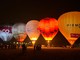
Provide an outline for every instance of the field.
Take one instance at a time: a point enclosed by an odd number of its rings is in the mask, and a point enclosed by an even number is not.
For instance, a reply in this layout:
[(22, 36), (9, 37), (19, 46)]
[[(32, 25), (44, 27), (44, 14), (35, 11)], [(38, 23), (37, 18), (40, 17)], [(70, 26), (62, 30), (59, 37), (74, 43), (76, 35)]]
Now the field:
[(42, 48), (41, 51), (34, 51), (34, 49), (32, 48), (27, 48), (26, 52), (24, 53), (23, 54), (21, 49), (0, 49), (0, 60), (79, 60), (80, 56), (80, 48)]

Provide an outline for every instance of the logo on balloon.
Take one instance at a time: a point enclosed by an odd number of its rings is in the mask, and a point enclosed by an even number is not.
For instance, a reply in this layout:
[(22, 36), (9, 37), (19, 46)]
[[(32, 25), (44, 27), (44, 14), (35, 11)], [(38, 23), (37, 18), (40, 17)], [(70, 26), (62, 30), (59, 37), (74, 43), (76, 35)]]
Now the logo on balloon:
[(3, 32), (12, 33), (12, 27), (10, 26), (0, 26), (0, 31)]
[(79, 27), (80, 29), (80, 24), (67, 24), (68, 27)]
[(79, 38), (80, 36), (80, 34), (72, 33), (70, 34), (72, 38)]
[(80, 36), (80, 12), (76, 11), (71, 11), (73, 12), (68, 12), (61, 15), (58, 19), (58, 24), (60, 32), (61, 32), (71, 45), (73, 45), (75, 42)]

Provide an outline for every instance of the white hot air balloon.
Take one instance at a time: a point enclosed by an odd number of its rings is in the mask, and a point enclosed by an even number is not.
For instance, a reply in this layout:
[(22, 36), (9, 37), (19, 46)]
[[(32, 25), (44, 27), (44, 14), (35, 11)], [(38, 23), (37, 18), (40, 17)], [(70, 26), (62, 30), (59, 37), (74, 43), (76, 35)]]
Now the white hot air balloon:
[(30, 39), (30, 41), (31, 39), (34, 46), (35, 42), (38, 38), (40, 34), (40, 31), (36, 28), (38, 28), (39, 21), (35, 20), (33, 20), (29, 21), (26, 25), (26, 32)]
[(0, 26), (0, 38), (4, 41), (10, 41), (13, 36), (12, 31), (12, 26), (6, 25), (2, 25), (4, 26)]
[(13, 25), (12, 30), (13, 35), (15, 39), (17, 39), (18, 42), (23, 42), (27, 35), (26, 32), (25, 27), (27, 26), (23, 23), (17, 23)]

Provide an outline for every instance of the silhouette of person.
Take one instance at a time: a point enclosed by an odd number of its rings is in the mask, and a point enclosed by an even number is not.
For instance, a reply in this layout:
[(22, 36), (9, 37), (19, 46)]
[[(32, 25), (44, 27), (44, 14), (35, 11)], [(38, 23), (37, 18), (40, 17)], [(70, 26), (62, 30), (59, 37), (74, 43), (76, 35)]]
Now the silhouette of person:
[(34, 50), (38, 51), (41, 51), (41, 45), (39, 43), (37, 46), (36, 44), (36, 49)]
[(23, 54), (26, 53), (26, 47), (24, 43), (22, 46), (22, 52)]

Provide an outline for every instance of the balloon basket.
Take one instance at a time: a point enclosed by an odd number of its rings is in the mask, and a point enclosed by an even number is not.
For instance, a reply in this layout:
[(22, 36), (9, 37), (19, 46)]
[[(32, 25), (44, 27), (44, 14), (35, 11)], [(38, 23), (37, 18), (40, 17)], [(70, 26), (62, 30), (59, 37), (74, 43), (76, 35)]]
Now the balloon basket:
[(70, 48), (74, 48), (74, 46), (72, 45), (70, 45)]

